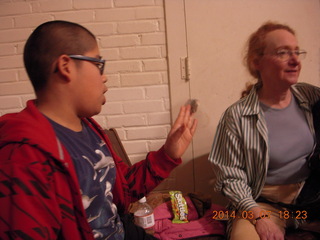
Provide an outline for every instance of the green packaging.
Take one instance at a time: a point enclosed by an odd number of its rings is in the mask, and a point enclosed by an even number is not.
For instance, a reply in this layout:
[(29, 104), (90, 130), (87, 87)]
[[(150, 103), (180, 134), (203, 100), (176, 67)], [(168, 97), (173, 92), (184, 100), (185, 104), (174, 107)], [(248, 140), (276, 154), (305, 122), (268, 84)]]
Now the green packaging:
[(170, 191), (169, 193), (171, 198), (172, 208), (172, 212), (173, 210), (174, 217), (172, 221), (174, 223), (187, 223), (188, 221), (187, 216), (188, 218), (188, 207), (186, 201), (181, 192), (182, 191)]

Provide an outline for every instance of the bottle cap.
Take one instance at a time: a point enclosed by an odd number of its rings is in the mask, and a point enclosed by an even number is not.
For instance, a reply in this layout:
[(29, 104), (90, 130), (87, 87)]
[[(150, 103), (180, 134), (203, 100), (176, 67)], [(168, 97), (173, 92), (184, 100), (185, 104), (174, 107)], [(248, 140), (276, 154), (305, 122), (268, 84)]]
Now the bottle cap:
[(139, 203), (145, 203), (146, 201), (146, 197), (142, 197), (144, 198), (139, 199)]

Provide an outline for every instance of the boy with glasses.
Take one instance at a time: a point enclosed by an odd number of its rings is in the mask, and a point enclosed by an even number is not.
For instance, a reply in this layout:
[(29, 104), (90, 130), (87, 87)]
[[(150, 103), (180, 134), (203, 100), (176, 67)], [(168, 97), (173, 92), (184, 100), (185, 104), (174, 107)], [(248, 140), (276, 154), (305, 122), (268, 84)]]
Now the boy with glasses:
[[(153, 239), (141, 230), (127, 226), (128, 222), (121, 220), (120, 216), (125, 216), (130, 203), (142, 198), (169, 175), (170, 171), (181, 163), (181, 157), (190, 143), (196, 128), (197, 122), (191, 115), (190, 106), (183, 106), (167, 137), (165, 144), (157, 151), (149, 153), (146, 159), (129, 167), (115, 154), (109, 140), (101, 128), (91, 117), (99, 113), (106, 100), (104, 95), (107, 90), (105, 84), (107, 80), (103, 73), (105, 60), (101, 59), (95, 36), (85, 28), (77, 24), (64, 21), (52, 21), (43, 24), (36, 28), (27, 41), (24, 50), (24, 63), (37, 98), (28, 102), (26, 108), (18, 113), (4, 115), (0, 119), (0, 204), (2, 209), (0, 213), (0, 239)], [(130, 232), (126, 231), (130, 227)]]

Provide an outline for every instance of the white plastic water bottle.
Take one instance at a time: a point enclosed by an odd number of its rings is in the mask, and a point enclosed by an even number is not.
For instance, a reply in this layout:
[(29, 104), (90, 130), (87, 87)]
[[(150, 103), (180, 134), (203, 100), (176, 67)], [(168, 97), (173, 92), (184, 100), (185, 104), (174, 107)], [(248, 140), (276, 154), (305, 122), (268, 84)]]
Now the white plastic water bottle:
[(146, 199), (146, 197), (144, 197), (139, 200), (139, 201), (137, 209), (134, 213), (135, 224), (145, 229), (147, 233), (152, 234), (154, 233), (153, 228), (155, 224), (153, 209), (151, 207), (147, 202)]

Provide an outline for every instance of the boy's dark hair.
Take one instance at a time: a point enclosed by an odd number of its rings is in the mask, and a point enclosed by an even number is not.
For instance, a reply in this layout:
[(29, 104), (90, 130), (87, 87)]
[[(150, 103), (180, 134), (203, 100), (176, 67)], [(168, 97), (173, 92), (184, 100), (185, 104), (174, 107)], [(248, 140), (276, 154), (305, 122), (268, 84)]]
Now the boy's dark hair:
[(64, 54), (68, 55), (75, 54), (84, 54), (89, 51), (94, 49), (97, 43), (94, 35), (89, 30), (78, 24), (65, 21), (51, 21), (42, 24), (36, 28), (27, 40), (24, 50), (24, 64), (35, 91), (36, 92), (45, 89), (49, 75), (56, 69), (53, 65), (54, 61), (60, 56)]

